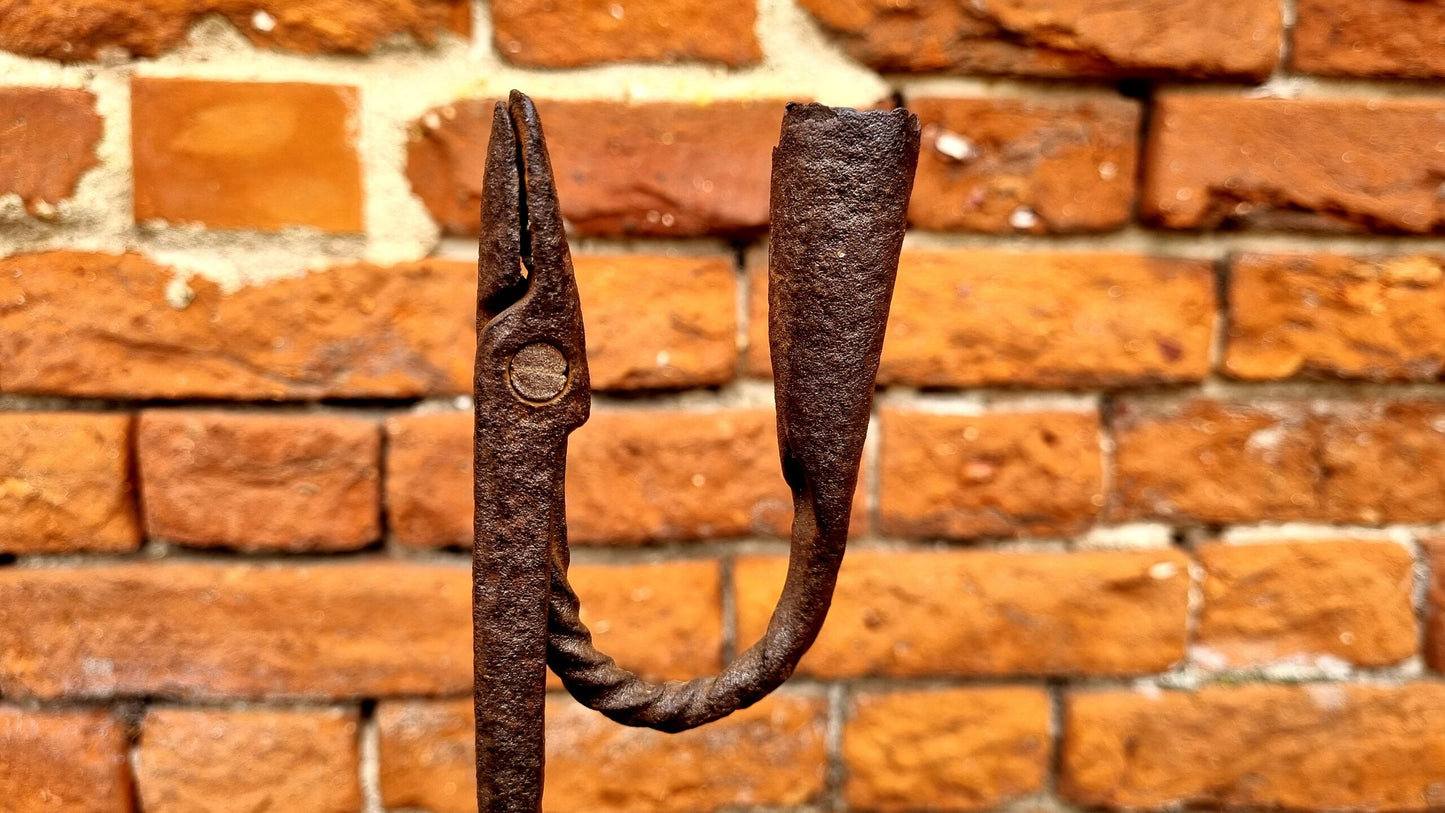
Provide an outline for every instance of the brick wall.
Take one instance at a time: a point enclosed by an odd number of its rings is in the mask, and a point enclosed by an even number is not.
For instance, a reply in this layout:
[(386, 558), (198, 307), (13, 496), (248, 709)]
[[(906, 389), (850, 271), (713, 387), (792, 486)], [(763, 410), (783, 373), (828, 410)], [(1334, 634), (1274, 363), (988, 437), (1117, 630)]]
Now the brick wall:
[(554, 0), (0, 0), (0, 808), (9, 811), (470, 811), (468, 572), (473, 259), (488, 101), (515, 85), (539, 98), (577, 257), (597, 407), (572, 444), (568, 504), (585, 619), (622, 662), (660, 679), (712, 671), (762, 631), (783, 575), (789, 503), (778, 471), (767, 366), (763, 276), (769, 154), (788, 98), (861, 106), (901, 100), (924, 119), (923, 152), (849, 553), (829, 624), (795, 680), (771, 699), (707, 729), (672, 737), (616, 727), (557, 692), (550, 702), (548, 810), (552, 813), (1260, 808), (1419, 811), (1445, 809), (1445, 137), (1445, 11), (1414, 0), (988, 0)]

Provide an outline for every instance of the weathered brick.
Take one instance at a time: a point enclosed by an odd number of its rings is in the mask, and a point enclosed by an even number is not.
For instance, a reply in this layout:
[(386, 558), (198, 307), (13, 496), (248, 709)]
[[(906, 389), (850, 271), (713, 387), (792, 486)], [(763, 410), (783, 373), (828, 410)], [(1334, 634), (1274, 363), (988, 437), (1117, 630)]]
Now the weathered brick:
[(137, 761), (137, 786), (146, 813), (248, 813), (266, 810), (304, 810), (319, 813), (352, 813), (363, 808), (360, 780), (357, 713), (353, 710), (296, 710), (274, 709), (230, 710), (163, 707), (151, 709), (145, 717)]
[[(579, 233), (596, 235), (677, 236), (753, 234), (768, 224), (771, 149), (776, 145), (784, 110), (782, 101), (726, 101), (692, 104), (666, 102), (622, 104), (610, 102), (541, 100), (536, 103), (545, 126), (563, 215)], [(474, 234), (478, 231), (482, 177), (493, 108), (492, 100), (463, 100), (430, 111), (414, 126), (408, 148), (407, 174), (413, 188), (443, 227), (453, 233)]]
[(1438, 317), (1445, 307), (1445, 259), (1422, 255), (1364, 258), (1333, 255), (1271, 255), (1245, 254), (1234, 259), (1230, 276), (1230, 316), (1224, 370), (1234, 377), (1257, 380), (1313, 375), (1378, 380), (1436, 380), (1445, 372), (1445, 326)]
[(380, 539), (380, 428), (373, 420), (327, 415), (252, 415), (209, 411), (155, 410), (142, 413), (135, 433), (146, 528), (149, 535), (200, 547), (227, 547), (242, 550), (324, 551), (353, 550)]
[(131, 480), (131, 420), (130, 416), (74, 413), (9, 413), (0, 415), (0, 553), (55, 553), (85, 551), (122, 552), (138, 549), (141, 537)]
[(1304, 404), (1263, 402), (1227, 403), (1203, 400), (1156, 404), (1145, 401), (1122, 401), (1115, 406), (1112, 423), (1116, 443), (1110, 516), (1114, 519), (1181, 518), (1220, 523), (1266, 521), (1303, 518), (1317, 511), (1320, 474), (1313, 423)]
[[(931, 387), (1011, 386), (1085, 388), (1199, 380), (1207, 375), (1215, 306), (1213, 271), (1207, 262), (1120, 254), (965, 250), (910, 250), (902, 256), (878, 378), (879, 383)], [(767, 375), (766, 269), (754, 260), (751, 287), (748, 369)]]
[(588, 364), (592, 387), (605, 390), (670, 389), (723, 385), (734, 379), (738, 365), (737, 328), (737, 279), (732, 258), (715, 256), (607, 255), (580, 255), (573, 258), (587, 335)]
[(845, 796), (851, 808), (872, 811), (948, 810), (963, 811), (991, 809), (1044, 789), (1050, 758), (1051, 703), (1047, 692), (1037, 688), (1005, 687), (866, 693), (857, 696), (843, 733), (843, 755), (847, 769)]
[(300, 83), (229, 82), (135, 76), (131, 84), (131, 114), (135, 220), (140, 224), (156, 219), (179, 223), (199, 222), (211, 228), (277, 230), (290, 226), (311, 226), (327, 232), (360, 232), (364, 230), (361, 170), (355, 142), (360, 100), (355, 87)]
[(0, 22), (0, 49), (67, 62), (96, 59), (105, 49), (118, 48), (137, 56), (153, 56), (182, 44), (191, 25), (208, 14), (222, 14), (255, 45), (308, 53), (328, 52), (361, 53), (370, 51), (382, 40), (397, 34), (408, 34), (428, 44), (434, 41), (438, 31), (449, 29), (465, 35), (470, 27), (465, 0), (349, 0), (343, 4), (325, 0), (68, 0), (60, 4), (46, 0), (12, 0)]
[(50, 813), (63, 810), (67, 813), (132, 813), (131, 786), (126, 761), (127, 741), (124, 727), (106, 712), (86, 710), (27, 710), (0, 706), (0, 796), (8, 813)]
[[(1162, 671), (1184, 657), (1189, 580), (1186, 558), (1175, 550), (1059, 553), (921, 552), (852, 551), (845, 558), (828, 622), (800, 667), (800, 673), (827, 678), (878, 676), (1135, 674)], [(762, 635), (787, 571), (784, 557), (744, 557), (735, 566), (739, 645), (749, 644)]]
[[(0, 657), (0, 693), (15, 697), (99, 697), (135, 695), (174, 697), (368, 697), (465, 692), (473, 685), (469, 568), (370, 559), (342, 564), (274, 565), (149, 564), (73, 569), (0, 568), (0, 639), (8, 642)], [(716, 668), (721, 636), (715, 563), (682, 562), (634, 567), (575, 565), (571, 572), (600, 646), (649, 678), (687, 676)]]
[[(787, 535), (793, 506), (778, 463), (774, 415), (768, 410), (744, 409), (700, 412), (652, 411), (595, 411), (587, 423), (570, 437), (567, 478), (569, 539), (578, 544), (630, 544), (673, 540), (735, 537), (753, 534)], [(388, 507), (399, 542), (419, 548), (469, 544), (472, 536), (471, 415), (457, 414), (396, 418), (389, 420)], [(855, 508), (855, 530), (866, 524)]]
[(1197, 628), (1195, 657), (1209, 666), (1248, 666), (1290, 661), (1316, 662), (1330, 657), (1363, 666), (1386, 666), (1416, 654), (1418, 647), (1413, 601), (1413, 560), (1408, 551), (1395, 543), (1346, 540), (1241, 545), (1205, 544), (1196, 551), (1204, 572), (1203, 605)]
[(1103, 465), (1097, 412), (1002, 413), (970, 416), (887, 408), (881, 411), (880, 528), (886, 534), (919, 537), (977, 538), (994, 536), (1071, 535), (1087, 529), (1104, 503)]
[(1337, 405), (1326, 416), (1318, 443), (1321, 478), (1316, 517), (1330, 521), (1355, 524), (1430, 523), (1445, 521), (1445, 402), (1416, 401), (1410, 402), (1361, 402)]
[(1389, 77), (1428, 79), (1445, 78), (1445, 41), (1439, 34), (1445, 27), (1445, 9), (1438, 4), (1411, 0), (1371, 0), (1365, 3), (1346, 0), (1298, 0), (1296, 12), (1297, 21), (1292, 28), (1291, 66), (1295, 71), (1336, 76)]
[[(30, 214), (40, 216), (54, 215), (56, 204), (74, 194), (78, 181), (85, 171), (99, 164), (94, 150), (102, 135), (103, 122), (96, 110), (94, 96), (87, 91), (53, 88), (0, 87), (0, 195), (16, 194)], [(5, 24), (0, 21), (0, 42), (3, 42)]]
[(1445, 422), (1445, 403), (1422, 401), (1390, 402), (1222, 402), (1194, 400), (1169, 403), (1123, 402), (1116, 409), (1114, 424), (1117, 445), (1112, 516), (1117, 519), (1167, 518), (1219, 523), (1307, 520), (1360, 524), (1424, 523), (1445, 519)]
[(1436, 672), (1445, 672), (1445, 540), (1437, 537), (1425, 540), (1422, 544), (1429, 573), (1427, 600), (1425, 639), (1424, 643), (1426, 661)]
[[(554, 813), (705, 813), (753, 806), (786, 807), (817, 801), (826, 777), (826, 704), (823, 699), (782, 693), (707, 726), (675, 735), (621, 726), (561, 695), (548, 699), (547, 712), (545, 809)], [(476, 807), (473, 714), (470, 700), (381, 702), (377, 714), (380, 737), (380, 777), (382, 800), (387, 807), (424, 808), (435, 813), (471, 813)]]
[(1445, 153), (1436, 148), (1445, 141), (1445, 104), (1433, 99), (1274, 99), (1194, 94), (1164, 94), (1157, 99), (1145, 151), (1145, 175), (1140, 208), (1147, 220), (1159, 226), (1178, 229), (1253, 227), (1269, 229), (1317, 229), (1425, 234), (1445, 232), (1445, 200), (1439, 196), (1439, 177), (1445, 176)]
[(491, 6), (494, 45), (503, 58), (522, 66), (546, 68), (569, 68), (613, 62), (664, 62), (680, 60), (714, 62), (736, 68), (759, 62), (763, 55), (755, 32), (756, 0), (669, 0), (625, 5), (594, 0), (495, 0)]
[[(0, 258), (0, 354), (8, 362), (0, 371), (0, 391), (94, 397), (161, 399), (202, 398), (244, 399), (403, 398), (470, 393), (474, 351), (475, 265), (464, 261), (430, 260), (388, 267), (348, 265), (228, 292), (203, 277), (178, 278), (172, 270), (136, 254), (112, 255), (60, 251)], [(589, 333), (589, 366), (594, 389), (666, 389), (718, 385), (732, 379), (736, 364), (735, 280), (726, 261), (717, 258), (579, 257), (575, 265)]]
[(1197, 807), (1423, 811), (1440, 808), (1445, 794), (1445, 684), (1418, 683), (1395, 687), (1314, 684), (1302, 686), (1266, 685), (1206, 688), (1194, 693), (1082, 692), (1068, 696), (1060, 786), (1067, 800), (1088, 807), (1158, 808)]
[(1102, 8), (1082, 0), (994, 0), (972, 3), (943, 0), (833, 2), (829, 0), (800, 0), (801, 5), (820, 21), (854, 58), (882, 72), (933, 72), (1003, 74), (1068, 78), (1165, 75), (1191, 77), (1265, 78), (1275, 66), (1282, 23), (1278, 6), (1246, 0), (1147, 0)]
[(909, 213), (910, 223), (922, 229), (979, 231), (995, 233), (1058, 233), (1100, 231), (1122, 227), (1132, 216), (1140, 107), (1138, 102), (1110, 96), (1080, 101), (1058, 101), (991, 98), (909, 99), (908, 106), (922, 122), (922, 148)]

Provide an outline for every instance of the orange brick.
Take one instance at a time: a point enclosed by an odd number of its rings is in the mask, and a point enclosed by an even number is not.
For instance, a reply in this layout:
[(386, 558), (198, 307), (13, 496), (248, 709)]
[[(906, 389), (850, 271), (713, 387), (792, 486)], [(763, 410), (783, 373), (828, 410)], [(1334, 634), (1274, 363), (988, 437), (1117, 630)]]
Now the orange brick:
[[(610, 236), (681, 236), (750, 234), (762, 230), (768, 223), (771, 150), (778, 140), (784, 108), (783, 101), (723, 101), (700, 104), (662, 102), (626, 104), (607, 102), (542, 100), (537, 103), (545, 127), (564, 218), (580, 233)], [(408, 147), (408, 176), (417, 195), (448, 232), (474, 235), (478, 231), (482, 180), (493, 100), (463, 100), (429, 111), (414, 127)]]
[[(95, 97), (89, 92), (71, 89), (9, 87), (0, 89), (0, 195), (17, 194), (30, 214), (44, 216), (53, 214), (55, 205), (74, 194), (79, 179), (90, 168), (99, 164), (94, 150), (102, 135), (103, 122), (95, 107)], [(0, 42), (3, 42), (5, 24), (0, 22)]]
[[(1116, 254), (966, 250), (917, 251), (903, 253), (878, 379), (879, 383), (929, 387), (1017, 386), (1056, 388), (1088, 388), (1200, 380), (1208, 374), (1215, 305), (1213, 272), (1207, 262)], [(768, 368), (766, 329), (766, 275), (755, 265), (752, 286), (749, 370), (766, 375)]]
[[(674, 735), (621, 726), (563, 696), (548, 699), (545, 809), (554, 813), (707, 813), (754, 806), (787, 807), (818, 801), (827, 769), (825, 750), (826, 704), (822, 699), (783, 693), (708, 726)], [(380, 775), (382, 799), (387, 807), (425, 808), (436, 813), (472, 813), (476, 807), (473, 716), (470, 700), (446, 701), (381, 702), (377, 714), (380, 737)]]
[(1083, 0), (990, 0), (986, 3), (962, 3), (951, 0), (915, 0), (906, 4), (885, 0), (839, 3), (828, 0), (801, 0), (801, 5), (818, 19), (854, 58), (881, 72), (937, 72), (1077, 78), (1163, 75), (1264, 79), (1275, 66), (1282, 26), (1280, 10), (1276, 5), (1245, 0), (1141, 0), (1104, 9)]
[(496, 0), (491, 5), (494, 45), (503, 58), (519, 65), (546, 68), (568, 68), (615, 62), (659, 62), (690, 60), (720, 63), (735, 68), (759, 62), (763, 56), (755, 32), (756, 0), (673, 0), (625, 5), (594, 0), (564, 0), (550, 3), (537, 0)]
[(72, 413), (9, 413), (0, 415), (0, 553), (126, 552), (138, 549), (141, 537), (130, 479), (131, 461), (131, 416)]
[(327, 232), (363, 232), (361, 169), (355, 145), (359, 97), (354, 87), (297, 83), (230, 82), (134, 77), (131, 87), (132, 141), (135, 219), (139, 224), (158, 219), (178, 223), (199, 222), (211, 228), (277, 230), (290, 226), (311, 226)]
[(1423, 811), (1441, 806), (1445, 770), (1445, 685), (1420, 683), (1394, 687), (1329, 684), (1210, 687), (1194, 693), (1079, 692), (1068, 697), (1060, 786), (1067, 801), (1087, 807), (1380, 810)]
[(1233, 403), (1193, 400), (1180, 403), (1155, 404), (1145, 401), (1124, 401), (1116, 405), (1112, 422), (1116, 442), (1111, 517), (1119, 521), (1156, 518), (1187, 518), (1205, 522), (1256, 522), (1306, 517), (1316, 509), (1319, 472), (1312, 422), (1302, 404)]
[[(208, 14), (222, 14), (255, 45), (308, 53), (329, 52), (362, 53), (371, 51), (380, 41), (396, 34), (408, 34), (423, 42), (433, 43), (437, 32), (445, 28), (457, 30), (465, 0), (349, 0), (344, 4), (327, 0), (67, 0), (63, 3), (26, 2), (21, 13), (7, 14), (0, 22), (0, 49), (67, 62), (96, 59), (103, 50), (117, 48), (137, 56), (153, 56), (183, 44), (191, 25)], [(257, 23), (258, 14), (267, 14), (269, 28)]]
[(1423, 542), (1429, 576), (1427, 602), (1425, 638), (1425, 654), (1427, 663), (1437, 672), (1445, 672), (1445, 540), (1433, 538)]
[(1435, 148), (1445, 140), (1445, 104), (1435, 100), (1390, 99), (1273, 99), (1191, 94), (1165, 94), (1157, 99), (1145, 151), (1145, 178), (1141, 196), (1141, 213), (1155, 225), (1178, 229), (1253, 227), (1272, 229), (1317, 229), (1425, 234), (1445, 231), (1445, 202), (1438, 197), (1439, 176), (1445, 176), (1445, 154)]
[[(631, 544), (675, 540), (787, 534), (793, 508), (779, 465), (774, 415), (768, 410), (745, 409), (698, 412), (656, 411), (594, 411), (588, 423), (572, 435), (568, 453), (567, 504), (570, 540), (582, 544)], [(403, 544), (418, 547), (469, 545), (472, 537), (471, 420), (470, 414), (399, 417), (389, 421), (388, 503), (394, 531)]]
[(1445, 309), (1445, 269), (1441, 258), (1422, 255), (1366, 258), (1331, 255), (1245, 255), (1234, 259), (1230, 276), (1230, 319), (1224, 369), (1234, 377), (1257, 380), (1310, 376), (1323, 376), (1380, 380), (1436, 380), (1445, 370), (1445, 334), (1438, 315)]
[(1087, 232), (1119, 228), (1129, 220), (1133, 209), (1140, 107), (1137, 102), (1111, 96), (1074, 102), (989, 98), (909, 99), (908, 106), (923, 123), (921, 155), (910, 207), (911, 224), (922, 229), (1042, 233)]
[(1125, 401), (1116, 406), (1113, 423), (1116, 440), (1114, 495), (1110, 515), (1115, 519), (1181, 519), (1211, 523), (1311, 520), (1356, 524), (1421, 523), (1445, 521), (1445, 491), (1435, 472), (1445, 471), (1445, 402), (1348, 402), (1262, 401), (1239, 403), (1190, 400), (1179, 402)]
[(856, 698), (843, 734), (843, 756), (848, 770), (844, 793), (850, 807), (869, 811), (913, 811), (918, 809), (964, 811), (991, 809), (1044, 789), (1050, 761), (1051, 702), (1042, 689), (1013, 687), (1009, 688), (973, 688), (862, 694)]
[[(827, 624), (800, 667), (800, 673), (827, 678), (891, 676), (1123, 675), (1163, 671), (1184, 657), (1189, 580), (1186, 558), (1175, 550), (1056, 553), (928, 552), (852, 551), (846, 556)], [(739, 645), (747, 645), (761, 636), (779, 594), (786, 569), (785, 557), (744, 557), (735, 566)]]
[[(201, 276), (184, 280), (184, 299), (175, 299), (175, 272), (140, 256), (51, 252), (0, 259), (0, 354), (8, 362), (0, 372), (0, 391), (134, 399), (222, 398), (227, 399), (409, 398), (470, 393), (474, 351), (475, 263), (432, 259), (391, 267), (343, 266), (229, 292)], [(736, 365), (736, 280), (727, 261), (716, 257), (577, 257), (577, 275), (587, 323), (592, 384), (596, 390), (669, 389), (724, 384), (733, 377)]]
[(1087, 529), (1105, 502), (1098, 413), (1006, 413), (966, 416), (888, 408), (881, 411), (882, 435), (880, 466), (880, 528), (884, 533), (904, 536), (964, 538), (1037, 535), (1071, 535)]
[(1312, 541), (1275, 544), (1242, 545), (1206, 544), (1196, 551), (1204, 571), (1203, 604), (1195, 640), (1213, 665), (1247, 666), (1280, 662), (1335, 658), (1361, 666), (1386, 666), (1417, 654), (1418, 644), (1413, 600), (1413, 560), (1408, 551), (1395, 543), (1358, 541)]
[(137, 783), (146, 813), (178, 813), (203, 810), (218, 813), (247, 813), (265, 810), (305, 810), (320, 813), (348, 813), (362, 809), (357, 713), (350, 710), (228, 710), (163, 707), (150, 710), (145, 718), (137, 762)]
[[(267, 565), (158, 564), (62, 569), (0, 568), (0, 639), (8, 643), (0, 655), (0, 693), (14, 697), (275, 697), (342, 698), (461, 693), (473, 685), (469, 568), (367, 559), (343, 564)], [(715, 563), (677, 562), (635, 567), (574, 566), (571, 572), (600, 646), (648, 677), (691, 675), (716, 669), (721, 637)], [(657, 648), (655, 641), (674, 642), (669, 648)]]
[(1373, 0), (1364, 3), (1345, 0), (1300, 0), (1296, 12), (1297, 21), (1292, 28), (1291, 66), (1295, 71), (1336, 76), (1387, 77), (1434, 79), (1445, 77), (1445, 45), (1438, 33), (1445, 28), (1445, 9), (1438, 4), (1399, 0)]
[(146, 526), (152, 536), (200, 547), (228, 547), (242, 550), (329, 551), (358, 549), (380, 539), (380, 430), (374, 421), (330, 415), (251, 415), (220, 412), (154, 411), (143, 412), (138, 424), (136, 441)]
[(0, 638), (8, 643), (0, 659), (0, 693), (14, 697), (102, 697), (136, 695), (167, 697), (371, 697), (394, 694), (460, 692), (472, 686), (470, 584), (467, 568), (377, 561), (298, 566), (183, 564), (149, 564), (56, 569), (0, 569)]
[(123, 726), (106, 712), (83, 710), (27, 710), (0, 706), (0, 796), (8, 813), (48, 813), (63, 810), (67, 813), (133, 813), (130, 778), (126, 762), (127, 740)]

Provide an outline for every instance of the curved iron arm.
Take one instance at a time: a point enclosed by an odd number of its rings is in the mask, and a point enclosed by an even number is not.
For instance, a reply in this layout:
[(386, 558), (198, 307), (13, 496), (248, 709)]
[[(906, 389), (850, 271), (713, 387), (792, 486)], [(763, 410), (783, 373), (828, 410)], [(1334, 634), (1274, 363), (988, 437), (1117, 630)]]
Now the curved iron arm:
[(845, 547), (852, 503), (920, 144), (917, 118), (903, 110), (862, 112), (813, 104), (791, 104), (785, 115), (780, 143), (773, 153), (769, 271), (769, 331), (782, 468), (794, 502), (789, 565), (783, 592), (763, 637), (718, 674), (683, 682), (649, 683), (598, 650), (580, 616), (580, 602), (566, 576), (570, 557), (564, 526), (553, 526), (547, 663), (577, 700), (619, 722), (673, 732), (696, 727), (751, 705), (785, 682), (814, 641), (827, 614)]

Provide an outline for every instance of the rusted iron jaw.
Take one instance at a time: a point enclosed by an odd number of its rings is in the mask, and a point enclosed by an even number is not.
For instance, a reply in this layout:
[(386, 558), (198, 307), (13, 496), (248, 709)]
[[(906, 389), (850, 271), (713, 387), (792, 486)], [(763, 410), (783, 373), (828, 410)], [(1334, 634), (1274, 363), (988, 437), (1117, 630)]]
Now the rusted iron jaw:
[(576, 700), (622, 723), (680, 732), (756, 703), (788, 678), (821, 629), (841, 562), (918, 153), (918, 120), (903, 110), (862, 112), (813, 104), (789, 104), (773, 160), (769, 270), (769, 333), (782, 469), (795, 501), (789, 567), (783, 593), (763, 637), (717, 675), (663, 683), (647, 682), (595, 648), (568, 577), (564, 476), (567, 435), (587, 419), (590, 401), (580, 307), (541, 126), (531, 100), (514, 90), (507, 105), (497, 104), (486, 167), (480, 244), (476, 378), (474, 603), (478, 800), (483, 813), (535, 813), (540, 810), (546, 666), (550, 666)]

